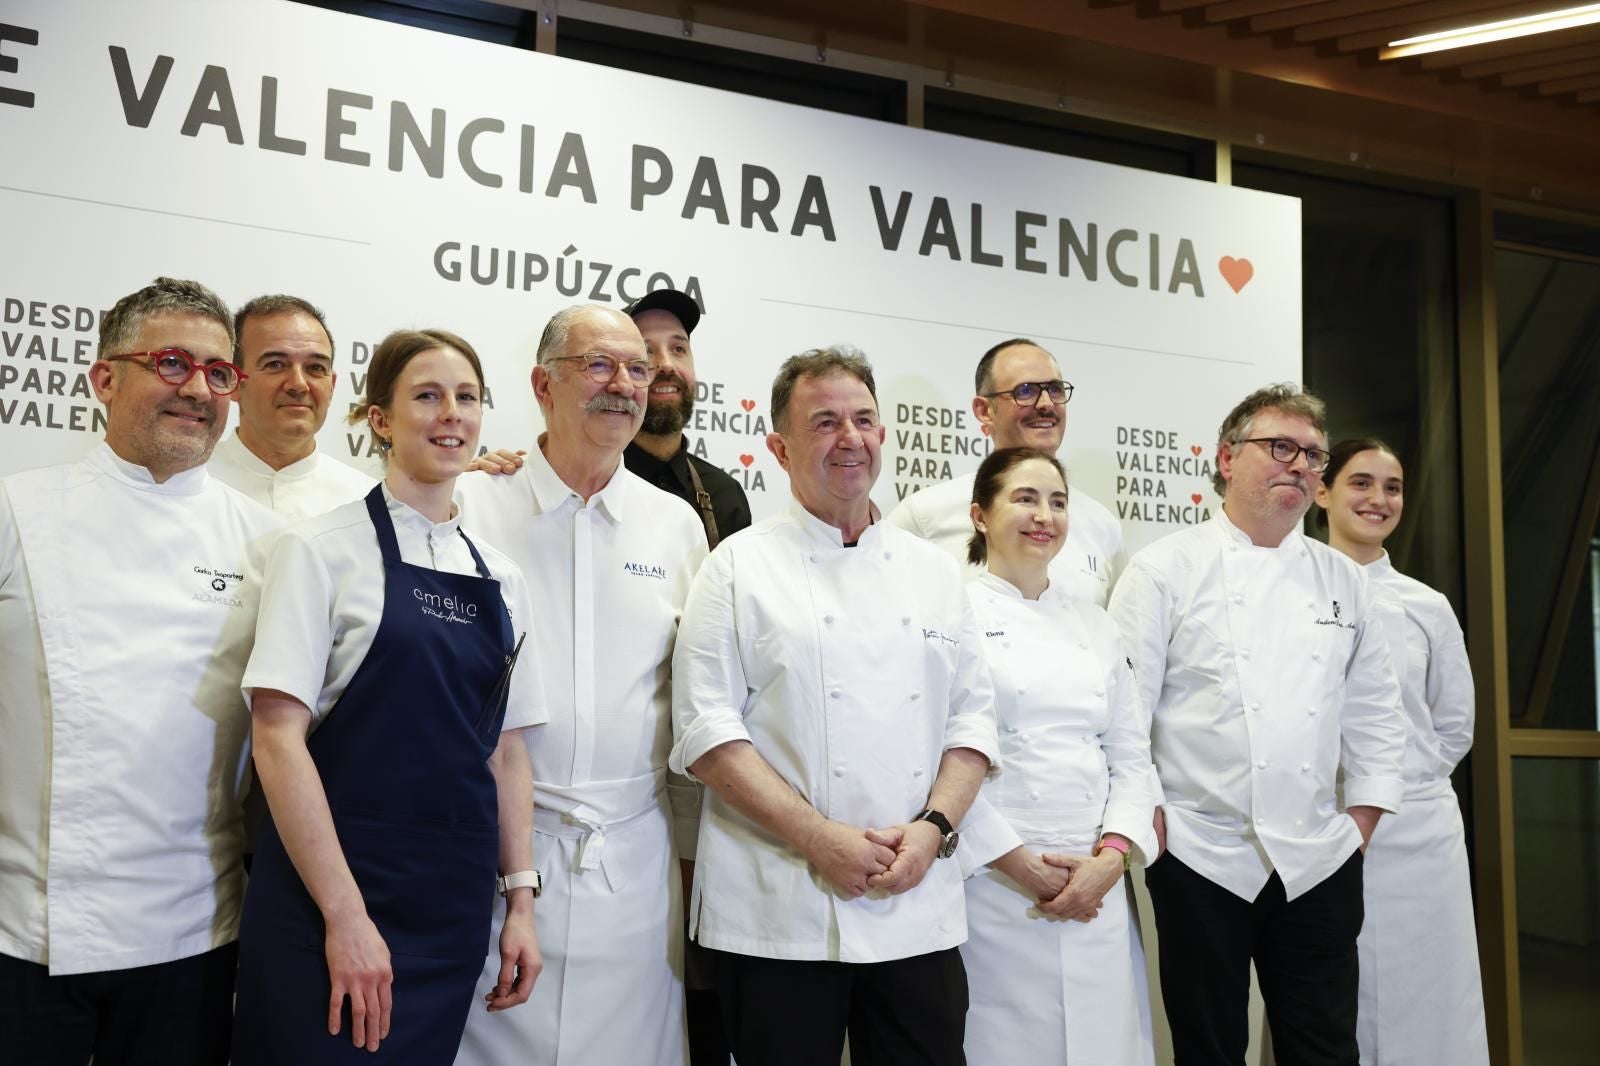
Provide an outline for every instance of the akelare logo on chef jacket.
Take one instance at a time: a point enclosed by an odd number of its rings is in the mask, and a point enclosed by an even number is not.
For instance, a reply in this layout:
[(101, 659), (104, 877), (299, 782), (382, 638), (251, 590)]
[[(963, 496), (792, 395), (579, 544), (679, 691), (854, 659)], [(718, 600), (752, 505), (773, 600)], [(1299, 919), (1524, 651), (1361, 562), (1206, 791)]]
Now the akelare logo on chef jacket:
[(414, 587), (413, 595), (425, 615), (447, 623), (474, 624), (479, 612), (479, 607), (476, 603), (425, 591)]
[(636, 576), (650, 578), (658, 580), (665, 580), (667, 576), (667, 571), (665, 567), (657, 564), (630, 561), (623, 564), (623, 572)]

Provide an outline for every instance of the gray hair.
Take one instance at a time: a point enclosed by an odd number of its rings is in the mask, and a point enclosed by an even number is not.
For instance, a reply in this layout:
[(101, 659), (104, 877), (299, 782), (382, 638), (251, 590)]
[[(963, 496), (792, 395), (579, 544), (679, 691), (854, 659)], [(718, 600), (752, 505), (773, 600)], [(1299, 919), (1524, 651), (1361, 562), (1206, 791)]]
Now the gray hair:
[(162, 276), (157, 278), (149, 285), (118, 300), (100, 323), (98, 358), (125, 353), (135, 345), (146, 320), (153, 315), (165, 312), (174, 312), (212, 319), (223, 327), (231, 344), (234, 340), (233, 322), (226, 305), (216, 294), (199, 282)]
[(616, 309), (593, 303), (571, 305), (555, 313), (548, 322), (539, 341), (536, 360), (539, 365), (549, 366), (554, 360), (565, 354), (572, 325), (586, 314), (599, 311), (620, 314)]
[(283, 313), (304, 313), (315, 319), (328, 338), (331, 357), (334, 347), (334, 341), (322, 311), (305, 299), (287, 294), (266, 294), (250, 300), (235, 313), (233, 321), (234, 342), (233, 351), (233, 363), (243, 367), (242, 336), (246, 321), (252, 317), (263, 317)]
[(835, 345), (809, 350), (789, 358), (783, 363), (772, 385), (770, 407), (774, 428), (782, 432), (795, 385), (803, 378), (821, 378), (842, 374), (854, 377), (864, 383), (876, 404), (877, 398), (873, 371), (864, 353), (851, 345)]
[[(1257, 415), (1266, 410), (1275, 410), (1284, 414), (1304, 418), (1320, 433), (1325, 433), (1326, 407), (1320, 398), (1292, 383), (1277, 383), (1255, 390), (1239, 403), (1225, 418), (1218, 432), (1218, 444), (1234, 445), (1247, 438)], [(1220, 497), (1226, 493), (1226, 482), (1221, 473), (1220, 464), (1213, 474), (1213, 487)]]

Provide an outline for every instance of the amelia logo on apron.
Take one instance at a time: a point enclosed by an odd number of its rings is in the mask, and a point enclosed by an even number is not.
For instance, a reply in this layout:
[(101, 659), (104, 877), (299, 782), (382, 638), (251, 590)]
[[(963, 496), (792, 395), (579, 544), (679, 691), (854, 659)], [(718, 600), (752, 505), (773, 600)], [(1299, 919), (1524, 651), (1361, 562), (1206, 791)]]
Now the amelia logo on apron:
[(365, 500), (385, 563), (384, 611), (371, 648), (348, 687), (306, 744), (325, 788), (341, 847), (372, 919), (390, 950), (394, 975), (392, 1029), (375, 1056), (351, 1044), (348, 1009), (338, 1037), (327, 1034), (327, 1004), (331, 988), (324, 952), (325, 925), (268, 818), (256, 856), (244, 909), (232, 1062), (239, 1066), (373, 1061), (377, 1059), (449, 1063), (455, 1054), (489, 943), (498, 855), (498, 800), (488, 761), (498, 742), (512, 668), (519, 650), (499, 588), (470, 539), (462, 534), (479, 574), (452, 574), (403, 563), (380, 485)]

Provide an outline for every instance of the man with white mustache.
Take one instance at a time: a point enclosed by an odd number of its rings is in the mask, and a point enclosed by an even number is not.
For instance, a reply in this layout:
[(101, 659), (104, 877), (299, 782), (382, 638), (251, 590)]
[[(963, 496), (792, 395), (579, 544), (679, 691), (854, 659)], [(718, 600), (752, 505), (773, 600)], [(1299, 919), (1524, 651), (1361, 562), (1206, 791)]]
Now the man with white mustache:
[[(1157, 922), (1162, 990), (1178, 1062), (1194, 1066), (1231, 1066), (1245, 1060), (1251, 963), (1259, 978), (1277, 1062), (1284, 1066), (1356, 1066), (1357, 940), (1363, 921), (1362, 853), (1381, 815), (1400, 806), (1405, 738), (1399, 686), (1380, 627), (1373, 626), (1366, 574), (1350, 558), (1302, 534), (1300, 526), (1328, 463), (1323, 403), (1289, 384), (1258, 389), (1232, 410), (1219, 429), (1216, 487), (1223, 503), (1212, 521), (1169, 535), (1136, 554), (1118, 584), (1109, 607), (1131, 655), (1164, 799), (1154, 823), (1165, 854), (1147, 867), (1146, 880)], [(1335, 791), (1341, 770), (1344, 810)]]
[[(1012, 337), (990, 348), (979, 360), (975, 374), (976, 394), (971, 402), (974, 414), (993, 440), (993, 448), (1031, 447), (1054, 456), (1063, 442), (1067, 405), (1073, 392), (1052, 355), (1030, 339)], [(1073, 595), (1103, 606), (1124, 559), (1123, 532), (1112, 512), (1074, 484), (1068, 506), (1067, 540), (1049, 568), (1052, 587), (1061, 587)], [(970, 512), (975, 470), (909, 495), (886, 520), (928, 540), (965, 564), (972, 527)], [(969, 579), (980, 571), (969, 565), (965, 570)]]
[[(693, 788), (668, 789), (665, 772), (671, 741), (671, 663), (677, 627), (691, 579), (707, 552), (702, 525), (682, 502), (639, 479), (622, 465), (622, 453), (644, 420), (647, 389), (656, 372), (633, 320), (613, 308), (577, 304), (553, 315), (541, 338), (531, 381), (547, 427), (521, 469), (508, 476), (464, 475), (456, 489), (475, 529), (521, 566), (538, 610), (525, 654), (537, 657), (551, 715), (549, 723), (526, 731), (535, 789), (534, 862), (543, 879), (534, 914), (544, 967), (532, 996), (519, 1012), (472, 1013), (457, 1061), (465, 1064), (590, 1062), (682, 1066), (686, 1055), (682, 985), (682, 903), (674, 837), (692, 840), (699, 817)], [(500, 969), (496, 961), (484, 970), (478, 994), (491, 996)]]

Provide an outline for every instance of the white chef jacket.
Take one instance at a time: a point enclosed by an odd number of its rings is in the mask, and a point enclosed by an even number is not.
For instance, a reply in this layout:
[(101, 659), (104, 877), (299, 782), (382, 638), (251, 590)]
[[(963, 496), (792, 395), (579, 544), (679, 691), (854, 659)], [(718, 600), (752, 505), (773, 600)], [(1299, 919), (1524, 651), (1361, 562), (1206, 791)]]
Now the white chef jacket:
[[(1050, 582), (1056, 589), (1105, 607), (1111, 587), (1125, 562), (1123, 535), (1119, 522), (1107, 508), (1076, 486), (1069, 491), (1067, 539), (1049, 568)], [(983, 571), (967, 564), (968, 546), (973, 530), (970, 510), (976, 474), (975, 470), (921, 490), (904, 499), (887, 517), (887, 521), (935, 544), (963, 564), (968, 581)]]
[(1361, 844), (1359, 828), (1336, 804), (1335, 781), (1342, 764), (1346, 802), (1394, 811), (1400, 806), (1405, 735), (1398, 685), (1384, 637), (1372, 628), (1367, 577), (1351, 559), (1295, 530), (1275, 547), (1258, 547), (1219, 510), (1211, 521), (1168, 536), (1135, 554), (1112, 596), (1111, 612), (1132, 655), (1143, 707), (1152, 717), (1151, 748), (1164, 793), (1168, 848), (1188, 866), (1242, 898), (1253, 901), (1276, 869), (1291, 901), (1335, 872)]
[[(586, 502), (560, 479), (539, 447), (529, 450), (524, 467), (511, 476), (468, 474), (457, 481), (457, 497), (469, 505), (479, 527), (524, 567), (539, 607), (528, 646), (540, 659), (553, 717), (530, 748), (537, 808), (589, 805), (605, 819), (632, 814), (634, 810), (606, 809), (615, 784), (665, 772), (671, 741), (671, 659), (678, 623), (692, 578), (707, 553), (703, 526), (681, 500), (653, 487), (620, 464), (607, 485)], [(697, 790), (691, 786), (671, 792), (680, 854), (690, 858), (698, 820)]]
[(987, 572), (968, 586), (995, 690), (1002, 771), (986, 779), (962, 826), (958, 854), (965, 872), (986, 865), (1020, 845), (1086, 840), (1091, 844), (1103, 832), (1119, 833), (1134, 842), (1140, 862), (1155, 857), (1153, 814), (1159, 789), (1130, 660), (1122, 652), (1120, 636), (1104, 610), (1049, 587), (1037, 600), (1026, 600), (1014, 585)]
[(207, 465), (211, 475), (274, 511), (290, 522), (325, 513), (345, 503), (363, 498), (378, 480), (319, 449), (278, 471), (245, 447), (235, 431), (218, 442)]
[[(381, 622), (385, 603), (385, 570), (377, 536), (364, 500), (357, 500), (286, 528), (274, 547), (264, 581), (255, 644), (241, 682), (247, 702), (257, 688), (280, 690), (300, 701), (311, 711), (314, 730), (346, 689), (371, 648)], [(477, 576), (478, 569), (460, 533), (463, 513), (439, 524), (393, 496), (385, 485), (383, 493), (403, 562), (444, 572)], [(529, 629), (534, 615), (523, 575), (513, 562), (472, 530), (466, 529), (499, 587), (517, 637)], [(541, 724), (549, 716), (539, 681), (540, 664), (532, 654), (521, 654), (513, 671), (502, 731)]]
[(1461, 627), (1448, 600), (1441, 593), (1395, 569), (1387, 553), (1365, 567), (1373, 592), (1374, 610), (1380, 617), (1399, 679), (1408, 735), (1404, 772), (1408, 795), (1418, 789), (1431, 790), (1435, 783), (1449, 775), (1472, 746), (1475, 715), (1475, 691)]
[(49, 966), (52, 975), (134, 968), (189, 957), (236, 940), (243, 887), (239, 778), (248, 723), (237, 685), (252, 639), (265, 542), (282, 520), (195, 468), (156, 484), (145, 468), (124, 462), (103, 442), (80, 461), (0, 478), (0, 759), (0, 954)]
[[(685, 611), (674, 661), (674, 770), (682, 771), (719, 745), (745, 739), (799, 795), (826, 817), (864, 828), (907, 822), (924, 807), (945, 750), (969, 747), (998, 763), (993, 692), (958, 567), (934, 546), (883, 522), (868, 526), (855, 547), (844, 547), (840, 532), (791, 501), (789, 507), (720, 544), (695, 580)], [(706, 947), (769, 958), (880, 962), (954, 947), (967, 937), (958, 863), (937, 859), (918, 888), (896, 896), (874, 891), (853, 900), (835, 891), (790, 844), (769, 835), (713, 793), (707, 795), (691, 911), (691, 934)]]

